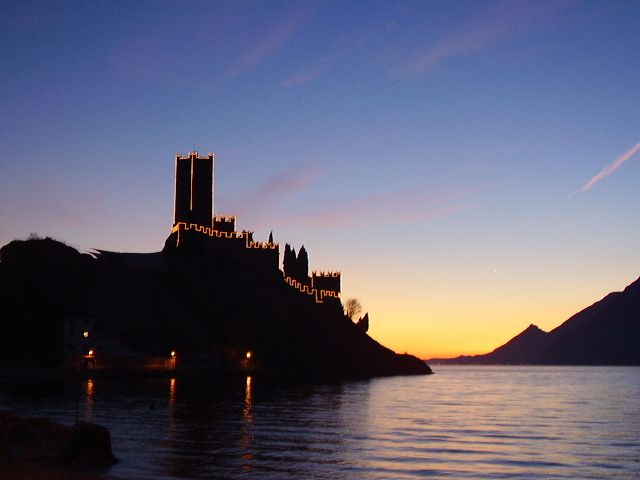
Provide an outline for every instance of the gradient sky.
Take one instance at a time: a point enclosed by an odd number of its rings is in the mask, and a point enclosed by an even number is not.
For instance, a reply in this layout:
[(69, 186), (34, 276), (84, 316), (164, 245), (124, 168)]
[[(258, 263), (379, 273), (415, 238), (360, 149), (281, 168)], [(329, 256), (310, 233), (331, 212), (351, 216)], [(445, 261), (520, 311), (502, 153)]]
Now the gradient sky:
[(0, 244), (38, 232), (84, 248), (139, 252), (160, 251), (172, 224), (175, 153), (216, 153), (216, 213), (238, 215), (238, 228), (254, 230), (256, 239), (265, 241), (271, 229), (277, 242), (307, 247), (312, 268), (342, 270), (343, 298), (356, 296), (371, 316), (371, 336), (395, 350), (425, 357), (483, 353), (497, 347), (532, 323), (548, 331), (610, 291), (622, 289), (640, 274), (640, 2), (319, 1), (259, 2), (3, 1), (0, 19), (0, 119)]

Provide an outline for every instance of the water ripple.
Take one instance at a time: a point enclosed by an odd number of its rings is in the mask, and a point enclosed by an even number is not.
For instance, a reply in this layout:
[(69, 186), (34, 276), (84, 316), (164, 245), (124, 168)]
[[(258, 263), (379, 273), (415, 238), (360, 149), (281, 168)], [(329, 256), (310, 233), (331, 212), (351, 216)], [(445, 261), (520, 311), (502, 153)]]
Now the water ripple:
[(296, 478), (336, 479), (349, 478), (460, 478), (479, 479), (516, 478), (640, 478), (639, 442), (640, 436), (640, 368), (516, 367), (441, 367), (432, 377), (394, 377), (332, 385), (295, 387), (265, 385), (257, 378), (218, 384), (194, 385), (182, 379), (141, 380), (135, 384), (95, 379), (89, 384), (45, 386), (36, 393), (0, 384), (0, 406), (25, 414), (47, 415), (66, 424), (75, 422), (75, 416), (107, 425), (112, 433), (115, 454), (121, 461), (107, 472), (112, 478), (125, 480), (162, 479), (262, 478), (267, 479)]

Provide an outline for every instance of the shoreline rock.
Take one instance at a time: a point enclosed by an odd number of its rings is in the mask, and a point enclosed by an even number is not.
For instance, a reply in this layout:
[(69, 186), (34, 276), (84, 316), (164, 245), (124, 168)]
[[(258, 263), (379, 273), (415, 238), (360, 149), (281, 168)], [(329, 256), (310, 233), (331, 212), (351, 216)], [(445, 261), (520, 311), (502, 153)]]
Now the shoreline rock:
[(93, 469), (111, 466), (117, 461), (111, 449), (111, 438), (107, 428), (93, 423), (79, 422), (72, 426), (61, 425), (43, 417), (23, 418), (9, 411), (0, 411), (0, 465), (4, 468), (10, 466), (14, 471), (29, 469), (30, 465), (44, 470), (66, 469), (71, 471)]

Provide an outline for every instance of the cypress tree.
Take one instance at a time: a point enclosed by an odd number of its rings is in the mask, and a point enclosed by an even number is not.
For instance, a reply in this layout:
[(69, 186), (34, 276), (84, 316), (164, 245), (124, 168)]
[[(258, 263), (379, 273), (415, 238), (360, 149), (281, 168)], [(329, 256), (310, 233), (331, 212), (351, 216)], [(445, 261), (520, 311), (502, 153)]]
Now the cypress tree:
[(308, 254), (303, 244), (300, 249), (297, 258), (297, 269), (298, 280), (304, 284), (309, 284), (308, 269)]
[(297, 278), (296, 275), (297, 266), (295, 250), (290, 247), (289, 244), (285, 244), (285, 248), (283, 258), (283, 268), (285, 276), (289, 276), (293, 278)]

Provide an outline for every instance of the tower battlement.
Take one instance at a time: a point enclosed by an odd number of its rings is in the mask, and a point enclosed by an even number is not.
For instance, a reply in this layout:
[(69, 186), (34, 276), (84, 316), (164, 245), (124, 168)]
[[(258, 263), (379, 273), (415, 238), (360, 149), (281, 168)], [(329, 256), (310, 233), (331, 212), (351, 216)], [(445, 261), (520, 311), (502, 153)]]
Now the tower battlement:
[(339, 277), (341, 276), (341, 272), (331, 271), (313, 271), (312, 274), (313, 277)]
[(214, 230), (228, 232), (234, 232), (236, 223), (236, 216), (222, 216), (216, 215), (213, 219), (213, 226)]
[(340, 292), (341, 288), (341, 272), (327, 272), (315, 271), (312, 272), (311, 285), (312, 287), (321, 291), (325, 291), (334, 292), (337, 296)]

